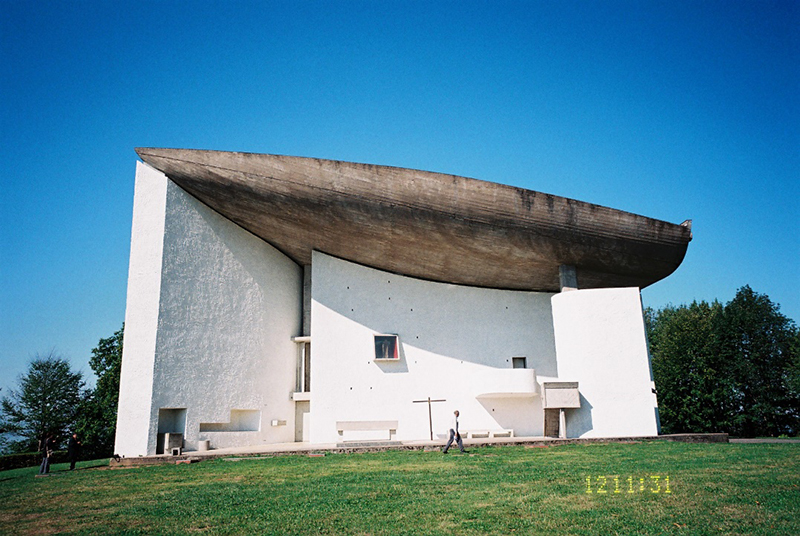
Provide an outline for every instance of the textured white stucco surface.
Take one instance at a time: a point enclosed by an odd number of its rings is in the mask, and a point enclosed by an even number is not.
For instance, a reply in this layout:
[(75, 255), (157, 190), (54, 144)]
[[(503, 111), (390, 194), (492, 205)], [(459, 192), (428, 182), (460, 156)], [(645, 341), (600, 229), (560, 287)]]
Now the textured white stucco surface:
[[(294, 441), (294, 408), (289, 396), (294, 388), (296, 348), (290, 338), (299, 334), (301, 327), (302, 269), (271, 246), (217, 214), (170, 182), (168, 186), (158, 340), (154, 371), (153, 418), (158, 408), (187, 408), (186, 448), (195, 448), (200, 435), (199, 423), (222, 423), (230, 421), (230, 410), (261, 410), (261, 426), (259, 432), (215, 432), (211, 447)], [(155, 427), (151, 425), (149, 451), (155, 447)], [(286, 421), (287, 425), (272, 427), (269, 422), (274, 419)]]
[(656, 400), (652, 388), (649, 360), (639, 289), (635, 288), (577, 290), (554, 295), (552, 299), (552, 309), (560, 381), (578, 381), (582, 408), (567, 410), (567, 437), (619, 437), (657, 435)]
[[(289, 394), (294, 390), (296, 348), (290, 337), (298, 335), (301, 329), (302, 269), (271, 246), (216, 213), (164, 178), (166, 201), (160, 217), (163, 232), (152, 235), (164, 237), (161, 259), (151, 256), (144, 260), (148, 272), (161, 271), (136, 288), (150, 295), (158, 294), (156, 313), (149, 301), (144, 322), (131, 317), (126, 326), (126, 353), (130, 332), (156, 349), (146, 356), (133, 356), (123, 363), (123, 371), (131, 361), (131, 368), (151, 366), (152, 391), (144, 393), (145, 380), (137, 382), (135, 390), (148, 399), (147, 427), (142, 431), (140, 419), (129, 426), (121, 421), (125, 430), (138, 437), (135, 448), (126, 448), (125, 455), (154, 454), (156, 449), (159, 409), (186, 409), (185, 448), (196, 449), (198, 440), (210, 439), (212, 448), (293, 441), (295, 408)], [(231, 421), (231, 410), (260, 411), (260, 425), (257, 431), (200, 432), (200, 423), (225, 423)], [(139, 233), (149, 235), (152, 231), (146, 226), (137, 227), (134, 219), (134, 244)], [(281, 426), (271, 426), (271, 420), (285, 421)], [(156, 221), (160, 216), (154, 212), (148, 215)], [(132, 405), (128, 397), (122, 407)], [(118, 446), (126, 441), (118, 435)], [(132, 291), (129, 287), (129, 312)], [(146, 437), (145, 448), (139, 443)]]
[[(487, 430), (512, 429), (519, 435), (541, 435), (544, 421), (539, 392), (519, 393), (524, 389), (537, 390), (533, 371), (512, 368), (512, 357), (527, 357), (527, 367), (542, 376), (556, 377), (555, 351), (549, 293), (506, 291), (441, 284), (386, 273), (315, 252), (312, 261), (312, 360), (311, 443), (347, 440), (337, 432), (336, 421), (399, 421), (395, 440), (429, 438), (428, 404), (415, 404), (412, 400), (447, 399), (445, 403), (433, 404), (434, 435), (444, 436), (453, 410), (460, 409), (462, 430)], [(401, 345), (398, 362), (375, 361), (373, 336), (380, 333), (397, 334)]]

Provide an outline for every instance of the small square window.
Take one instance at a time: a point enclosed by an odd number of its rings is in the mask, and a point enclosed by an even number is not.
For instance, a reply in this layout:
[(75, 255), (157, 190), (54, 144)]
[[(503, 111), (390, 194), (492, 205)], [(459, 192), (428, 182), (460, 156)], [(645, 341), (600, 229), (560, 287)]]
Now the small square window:
[(521, 369), (527, 368), (526, 359), (526, 357), (513, 357), (512, 360), (513, 368), (516, 369), (520, 368)]
[(399, 359), (397, 335), (374, 335), (375, 345), (375, 360), (397, 360)]

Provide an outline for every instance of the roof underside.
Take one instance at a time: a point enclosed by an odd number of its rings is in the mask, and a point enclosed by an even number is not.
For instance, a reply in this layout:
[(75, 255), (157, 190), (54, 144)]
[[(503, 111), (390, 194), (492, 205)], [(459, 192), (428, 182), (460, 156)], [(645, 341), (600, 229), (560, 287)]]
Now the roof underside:
[(682, 261), (692, 234), (689, 225), (677, 225), (587, 203), (505, 185), (456, 176), (400, 168), (286, 156), (197, 150), (138, 148), (137, 152), (144, 162), (166, 174), (177, 185), (225, 217), (279, 249), (300, 265), (310, 265), (313, 249), (377, 269), (440, 282), (508, 289), (559, 291), (559, 265), (576, 266), (579, 288), (647, 286), (671, 274)]

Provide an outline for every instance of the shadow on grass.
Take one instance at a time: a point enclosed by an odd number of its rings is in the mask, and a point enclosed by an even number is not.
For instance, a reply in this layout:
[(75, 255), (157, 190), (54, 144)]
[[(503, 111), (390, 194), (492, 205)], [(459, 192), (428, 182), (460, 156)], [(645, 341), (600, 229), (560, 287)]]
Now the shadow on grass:
[[(109, 467), (109, 458), (92, 460), (78, 462), (74, 471), (70, 471), (69, 463), (61, 463), (51, 465), (47, 477), (58, 476), (91, 469), (104, 468)], [(39, 465), (29, 467), (0, 471), (0, 482), (28, 476), (38, 477)]]

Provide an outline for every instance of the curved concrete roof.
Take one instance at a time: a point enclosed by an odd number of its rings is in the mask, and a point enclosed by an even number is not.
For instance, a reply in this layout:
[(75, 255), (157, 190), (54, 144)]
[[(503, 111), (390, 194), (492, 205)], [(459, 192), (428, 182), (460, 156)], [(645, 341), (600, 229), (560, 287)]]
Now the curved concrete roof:
[(519, 188), (462, 177), (408, 169), (299, 157), (199, 150), (138, 148), (137, 152), (144, 162), (166, 174), (176, 184), (222, 215), (281, 250), (300, 265), (310, 264), (312, 249), (382, 270), (435, 281), (495, 288), (546, 291), (559, 291), (559, 265), (575, 265), (579, 288), (634, 286), (645, 287), (669, 275), (680, 265), (692, 236), (689, 222), (678, 225), (596, 205)]

